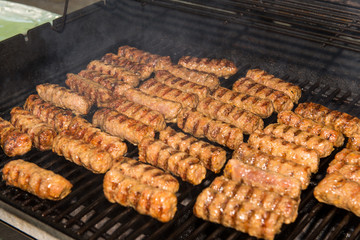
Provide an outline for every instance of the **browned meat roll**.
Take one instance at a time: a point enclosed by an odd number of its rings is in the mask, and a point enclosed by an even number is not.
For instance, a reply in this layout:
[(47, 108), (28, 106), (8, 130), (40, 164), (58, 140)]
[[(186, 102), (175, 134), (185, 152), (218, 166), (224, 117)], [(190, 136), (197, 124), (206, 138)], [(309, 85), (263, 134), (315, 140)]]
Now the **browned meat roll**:
[(88, 114), (92, 104), (88, 99), (71, 90), (65, 88), (55, 84), (51, 84), (45, 83), (47, 84), (41, 84), (36, 86), (36, 89), (40, 98), (57, 106), (62, 108), (66, 108), (72, 110), (76, 114), (84, 115)]
[(135, 145), (139, 144), (143, 138), (149, 137), (154, 138), (155, 134), (154, 128), (150, 126), (144, 124), (134, 119), (128, 117), (116, 111), (110, 109), (104, 108), (104, 109), (97, 110), (93, 116), (93, 124), (100, 127), (103, 130), (109, 133), (122, 139), (125, 139), (131, 143)]
[(178, 151), (159, 140), (155, 140), (151, 138), (144, 138), (139, 145), (139, 160), (160, 168), (166, 171), (170, 172), (175, 175), (181, 177), (182, 180), (189, 182), (195, 185), (200, 184), (206, 175), (206, 169), (201, 165), (200, 160), (196, 158), (191, 156), (184, 152)]
[(278, 122), (284, 124), (291, 126), (318, 136), (324, 139), (328, 140), (333, 143), (335, 147), (339, 147), (343, 145), (344, 141), (344, 137), (342, 133), (331, 128), (327, 127), (324, 125), (316, 122), (310, 119), (304, 118), (297, 114), (291, 111), (283, 111), (278, 114), (277, 119)]
[(37, 196), (43, 199), (56, 200), (60, 200), (64, 198), (71, 192), (72, 184), (68, 180), (61, 176), (51, 171), (42, 168), (33, 163), (27, 162), (21, 159), (11, 161), (5, 165), (2, 171), (2, 177), (6, 184), (17, 187), (21, 189)]
[(344, 149), (339, 152), (335, 155), (335, 160), (338, 160), (343, 162), (347, 164), (351, 164), (360, 165), (360, 152), (344, 148)]
[(218, 121), (213, 120), (205, 116), (199, 112), (188, 109), (184, 109), (179, 115), (177, 119), (177, 126), (185, 132), (191, 134), (196, 137), (201, 138), (205, 137), (209, 140), (232, 149), (236, 149), (239, 144), (243, 142), (243, 134), (241, 129), (237, 128), (225, 123)]
[(328, 173), (330, 174), (336, 171), (338, 171), (342, 173), (345, 177), (354, 181), (358, 181), (360, 183), (359, 177), (360, 177), (359, 167), (360, 165), (360, 152), (351, 150), (345, 148), (336, 154), (334, 160), (330, 162), (327, 172)]
[(200, 100), (208, 96), (210, 92), (210, 90), (208, 87), (177, 77), (165, 70), (160, 70), (155, 73), (155, 79), (165, 84), (170, 87), (179, 89), (182, 91), (190, 93), (196, 94)]
[(197, 139), (189, 135), (185, 134), (181, 132), (177, 132), (170, 127), (168, 127), (160, 133), (159, 139), (171, 147), (177, 150), (185, 152), (199, 159), (203, 166), (212, 171), (216, 173), (220, 172), (226, 161), (226, 151), (221, 148), (208, 143)]
[(360, 133), (355, 133), (357, 134), (354, 134), (348, 138), (348, 141), (346, 145), (346, 148), (357, 151), (360, 151)]
[(284, 92), (273, 89), (262, 84), (256, 82), (250, 78), (244, 77), (246, 78), (241, 78), (234, 83), (233, 86), (233, 90), (239, 92), (270, 100), (272, 103), (275, 111), (279, 113), (279, 112), (283, 111), (290, 110), (292, 109), (294, 105), (292, 101), (289, 96), (284, 93)]
[(197, 105), (197, 110), (207, 116), (213, 119), (219, 120), (233, 125), (241, 129), (244, 133), (249, 134), (253, 133), (254, 131), (263, 129), (264, 125), (263, 121), (260, 117), (253, 114), (245, 110), (239, 108), (231, 104), (229, 104), (216, 100), (211, 97), (207, 97), (199, 102), (198, 107)]
[(40, 120), (39, 118), (32, 114), (30, 112), (19, 107), (16, 107), (11, 110), (11, 123), (22, 132), (27, 133), (30, 137), (35, 147), (41, 151), (51, 150), (54, 139), (57, 134), (54, 128), (53, 128), (48, 124)]
[(319, 157), (316, 151), (287, 141), (283, 139), (275, 137), (271, 135), (259, 133), (254, 133), (250, 135), (248, 142), (251, 145), (255, 148), (261, 151), (275, 156), (282, 157), (286, 159), (294, 162), (300, 164), (310, 167), (312, 173), (316, 173), (318, 169), (319, 161)]
[(345, 163), (341, 161), (338, 161), (338, 164), (333, 164), (328, 168), (327, 173), (330, 174), (334, 172), (337, 172), (343, 175), (346, 179), (356, 182), (360, 184), (360, 165), (350, 164)]
[(332, 110), (322, 105), (311, 102), (299, 104), (295, 111), (298, 114), (305, 118), (308, 118), (325, 125), (332, 127), (336, 130), (341, 132), (345, 135), (349, 137), (356, 133), (360, 133), (360, 119), (356, 117), (349, 115), (349, 114), (334, 110)]
[(269, 87), (283, 92), (289, 96), (292, 100), (294, 103), (298, 103), (298, 101), (301, 97), (301, 88), (289, 82), (287, 82), (281, 79), (277, 78), (263, 70), (257, 69), (249, 69), (246, 76), (252, 79), (257, 82)]
[(166, 85), (159, 82), (153, 78), (151, 78), (142, 84), (139, 88), (141, 91), (150, 95), (158, 97), (176, 102), (179, 102), (184, 107), (196, 108), (197, 105), (199, 101), (197, 95), (190, 93), (184, 92), (178, 89), (169, 87)]
[(281, 157), (272, 156), (252, 147), (246, 143), (242, 143), (233, 153), (232, 158), (239, 160), (246, 164), (254, 166), (262, 169), (279, 173), (286, 176), (293, 177), (297, 179), (301, 182), (302, 189), (306, 189), (310, 182), (311, 172), (309, 167), (285, 159)]
[(0, 143), (1, 147), (6, 155), (10, 157), (18, 156), (19, 155), (23, 155), (30, 151), (32, 147), (32, 142), (29, 135), (21, 132), (21, 131), (16, 128), (8, 121), (7, 121), (0, 117)]

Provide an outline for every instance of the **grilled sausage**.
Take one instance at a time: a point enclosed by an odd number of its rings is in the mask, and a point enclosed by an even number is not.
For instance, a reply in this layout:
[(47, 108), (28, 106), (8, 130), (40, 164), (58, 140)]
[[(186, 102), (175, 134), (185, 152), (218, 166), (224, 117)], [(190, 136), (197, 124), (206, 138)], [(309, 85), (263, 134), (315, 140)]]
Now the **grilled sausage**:
[(346, 145), (346, 148), (357, 151), (360, 151), (360, 133), (355, 133), (357, 134), (354, 134), (348, 138), (348, 141)]
[(284, 124), (291, 126), (318, 136), (324, 139), (328, 140), (333, 143), (335, 147), (339, 147), (343, 145), (344, 141), (344, 137), (342, 133), (331, 128), (327, 127), (324, 125), (313, 121), (313, 120), (301, 117), (300, 115), (295, 113), (291, 111), (283, 111), (278, 114), (277, 119), (278, 122)]
[(17, 187), (21, 189), (37, 196), (43, 199), (56, 200), (60, 200), (64, 198), (71, 192), (72, 184), (68, 180), (61, 176), (49, 170), (44, 169), (40, 167), (33, 163), (27, 162), (21, 159), (8, 162), (4, 167), (2, 171), (2, 177), (6, 184)]
[(360, 152), (344, 148), (344, 149), (339, 152), (335, 155), (335, 160), (338, 160), (343, 162), (347, 164), (349, 164), (360, 165)]
[(224, 103), (215, 99), (211, 97), (207, 97), (199, 102), (198, 107), (197, 105), (197, 110), (207, 116), (213, 119), (219, 120), (233, 125), (239, 128), (245, 132), (243, 133), (249, 134), (253, 133), (255, 130), (259, 130), (263, 129), (264, 125), (263, 121), (260, 117), (253, 114), (245, 110), (239, 108), (231, 104)]
[(134, 119), (128, 117), (116, 111), (109, 109), (104, 108), (104, 109), (97, 110), (93, 116), (93, 124), (99, 127), (103, 130), (109, 133), (122, 139), (125, 139), (131, 143), (135, 145), (139, 144), (142, 139), (146, 137), (154, 138), (155, 132), (153, 128), (138, 121)]
[(174, 193), (160, 189), (141, 183), (137, 180), (129, 177), (127, 177), (115, 168), (113, 168), (104, 175), (103, 188), (105, 196), (110, 202), (114, 203), (116, 202), (127, 207), (131, 207), (141, 214), (146, 214), (162, 222), (168, 222), (173, 218), (177, 210), (177, 199)]
[(177, 119), (177, 126), (185, 132), (189, 133), (198, 138), (202, 138), (205, 137), (209, 140), (232, 149), (236, 149), (239, 144), (243, 142), (243, 134), (241, 130), (230, 125), (222, 122), (213, 120), (205, 116), (199, 112), (188, 109), (183, 109), (185, 110), (181, 111)]
[(84, 115), (88, 114), (92, 104), (88, 99), (71, 90), (65, 88), (55, 84), (51, 84), (45, 83), (47, 84), (41, 84), (36, 86), (36, 89), (40, 98), (57, 106), (62, 108), (66, 108), (72, 110), (76, 114)]
[(321, 158), (329, 156), (333, 150), (333, 144), (329, 141), (312, 134), (284, 124), (277, 123), (271, 124), (267, 126), (264, 130), (264, 134), (271, 134), (274, 136), (296, 144), (301, 145), (307, 148), (316, 150)]
[(327, 172), (328, 173), (330, 174), (343, 168), (345, 168), (342, 170), (346, 172), (341, 174), (345, 175), (347, 178), (351, 179), (353, 177), (357, 178), (356, 174), (359, 174), (358, 170), (358, 166), (360, 166), (360, 152), (351, 150), (345, 148), (336, 154), (334, 160), (330, 162)]
[(292, 109), (294, 105), (292, 101), (289, 96), (288, 96), (283, 92), (273, 89), (262, 84), (256, 82), (250, 78), (241, 78), (234, 83), (233, 86), (233, 90), (239, 92), (270, 100), (272, 103), (275, 111), (279, 113), (279, 112), (283, 111), (290, 110)]
[(155, 140), (150, 138), (144, 138), (139, 145), (139, 160), (143, 162), (148, 163), (154, 166), (158, 167), (175, 175), (181, 177), (182, 180), (189, 182), (195, 185), (200, 184), (206, 175), (206, 169), (200, 164), (199, 159), (191, 156), (184, 152), (178, 151), (159, 140)]
[(166, 127), (166, 123), (163, 115), (159, 112), (153, 110), (146, 106), (127, 100), (125, 96), (120, 96), (113, 100), (105, 103), (100, 104), (99, 108), (100, 107), (110, 108), (115, 110), (127, 116), (143, 123), (147, 125), (152, 126), (155, 130), (160, 131)]
[(250, 135), (248, 142), (251, 145), (255, 148), (261, 151), (274, 156), (282, 157), (286, 159), (305, 166), (309, 166), (312, 173), (316, 173), (318, 169), (319, 161), (319, 157), (316, 151), (287, 141), (283, 139), (274, 137), (275, 136), (259, 133), (254, 133)]
[(155, 79), (165, 84), (170, 87), (179, 89), (182, 91), (190, 93), (196, 94), (200, 100), (208, 96), (210, 92), (210, 90), (208, 87), (192, 82), (186, 80), (175, 76), (165, 70), (159, 70), (161, 71), (156, 71), (155, 75)]
[(304, 165), (298, 164), (292, 161), (285, 160), (284, 158), (280, 157), (273, 156), (260, 151), (254, 148), (246, 143), (242, 143), (233, 153), (232, 158), (239, 160), (246, 164), (254, 166), (260, 168), (264, 170), (272, 171), (286, 176), (293, 177), (297, 179), (301, 182), (302, 189), (306, 189), (310, 182), (311, 172), (309, 167)]
[(295, 111), (298, 114), (305, 118), (308, 118), (325, 125), (332, 127), (336, 130), (341, 132), (345, 135), (349, 137), (356, 133), (360, 133), (360, 119), (356, 117), (349, 115), (349, 114), (334, 110), (332, 110), (320, 104), (310, 102), (299, 104)]
[(159, 82), (153, 78), (151, 78), (142, 84), (139, 88), (142, 92), (149, 94), (149, 95), (158, 97), (176, 102), (179, 102), (184, 107), (196, 108), (197, 105), (199, 101), (197, 95), (190, 93), (184, 92), (178, 89), (169, 87), (166, 85)]
[(338, 163), (336, 164), (332, 163), (327, 170), (327, 173), (330, 174), (337, 172), (341, 174), (348, 180), (350, 180), (356, 182), (360, 184), (360, 165), (350, 164), (348, 164), (342, 161), (338, 161), (334, 160), (333, 162)]
[(203, 166), (212, 171), (216, 173), (220, 172), (226, 161), (226, 151), (219, 147), (215, 146), (203, 141), (197, 139), (181, 132), (177, 132), (173, 129), (171, 127), (167, 127), (166, 129), (160, 132), (159, 139), (171, 147), (177, 150), (185, 152), (192, 156), (193, 156), (199, 159)]
[(1, 147), (6, 155), (10, 157), (18, 156), (19, 155), (23, 155), (30, 151), (32, 147), (32, 142), (29, 135), (21, 132), (21, 131), (16, 128), (8, 121), (7, 121), (0, 117), (0, 143)]
[(53, 141), (57, 134), (55, 130), (48, 124), (40, 120), (39, 118), (32, 114), (30, 112), (19, 107), (16, 107), (11, 110), (11, 123), (17, 128), (21, 131), (29, 135), (34, 146), (41, 151), (51, 150), (52, 148)]
[(263, 70), (257, 69), (249, 69), (246, 76), (252, 79), (257, 82), (269, 87), (283, 92), (289, 96), (291, 100), (295, 103), (299, 103), (298, 102), (301, 97), (301, 88), (291, 83), (278, 78), (276, 78), (272, 75)]

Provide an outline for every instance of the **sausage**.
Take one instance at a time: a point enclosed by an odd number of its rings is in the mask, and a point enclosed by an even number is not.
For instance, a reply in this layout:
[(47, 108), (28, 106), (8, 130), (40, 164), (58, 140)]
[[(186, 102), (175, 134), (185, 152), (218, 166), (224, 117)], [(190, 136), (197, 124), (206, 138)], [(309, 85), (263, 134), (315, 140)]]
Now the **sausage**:
[(275, 111), (278, 113), (282, 111), (290, 110), (292, 109), (294, 105), (290, 97), (283, 92), (273, 89), (262, 84), (256, 82), (250, 78), (244, 77), (246, 78), (241, 78), (234, 83), (233, 86), (233, 91), (244, 93), (261, 98), (267, 99), (271, 101), (273, 105)]
[(348, 141), (346, 145), (346, 148), (357, 151), (360, 151), (360, 133), (356, 133), (354, 134), (348, 138)]
[(104, 109), (97, 110), (93, 116), (93, 124), (99, 127), (110, 134), (118, 137), (121, 139), (125, 139), (131, 143), (135, 145), (139, 144), (143, 138), (148, 137), (154, 138), (155, 134), (155, 130), (150, 126), (144, 124), (134, 119), (128, 117), (116, 111), (109, 109), (104, 108)]
[(139, 160), (143, 162), (148, 163), (154, 166), (158, 167), (175, 175), (181, 177), (181, 179), (190, 183), (196, 185), (200, 184), (206, 175), (206, 171), (205, 167), (201, 165), (199, 159), (191, 156), (184, 152), (178, 151), (159, 140), (155, 140), (151, 138), (144, 138), (139, 145)]
[(327, 173), (330, 174), (334, 172), (337, 172), (343, 175), (346, 179), (356, 182), (360, 184), (360, 165), (348, 164), (342, 162), (342, 164), (332, 165), (328, 168)]
[(270, 100), (261, 98), (243, 93), (233, 91), (229, 89), (223, 87), (219, 87), (210, 95), (214, 98), (225, 103), (232, 104), (242, 109), (246, 110), (255, 114), (262, 118), (266, 118), (272, 115), (274, 108), (272, 103)]
[(249, 138), (248, 143), (255, 148), (261, 151), (274, 156), (282, 157), (286, 159), (305, 166), (309, 166), (312, 173), (316, 173), (318, 169), (319, 161), (319, 157), (316, 151), (311, 149), (306, 148), (302, 146), (292, 143), (280, 138), (277, 138), (271, 135), (260, 133), (252, 133)]
[(212, 171), (216, 173), (220, 172), (226, 161), (226, 151), (221, 148), (208, 143), (197, 139), (181, 132), (177, 132), (170, 127), (168, 127), (160, 132), (159, 139), (171, 147), (177, 150), (185, 152), (199, 159), (203, 166)]
[(68, 180), (61, 176), (49, 170), (44, 169), (40, 167), (33, 163), (27, 162), (21, 159), (8, 162), (4, 167), (2, 171), (2, 177), (6, 184), (17, 187), (23, 190), (35, 195), (40, 198), (44, 199), (55, 200), (59, 200), (63, 199), (71, 192), (72, 184)]
[[(351, 165), (349, 166), (351, 167), (345, 167), (345, 169), (353, 168), (351, 166), (356, 166), (360, 166), (360, 152), (344, 148), (344, 149), (337, 153), (333, 161), (331, 161), (327, 170), (327, 173), (331, 174), (335, 171), (338, 171), (346, 165)], [(357, 170), (358, 169), (354, 169), (353, 174), (354, 172), (354, 175)], [(352, 172), (353, 171), (349, 172), (352, 173)], [(348, 177), (349, 178), (350, 174)]]
[(72, 110), (75, 114), (84, 115), (88, 114), (92, 104), (88, 99), (71, 90), (65, 88), (55, 84), (45, 83), (47, 84), (41, 84), (36, 86), (36, 91), (37, 89), (38, 94), (43, 100), (51, 103), (58, 107), (65, 108)]
[(199, 112), (188, 109), (183, 109), (185, 110), (181, 111), (177, 119), (177, 126), (185, 132), (190, 134), (198, 138), (202, 138), (205, 137), (209, 140), (232, 149), (236, 149), (239, 144), (243, 142), (243, 134), (241, 129), (237, 128), (225, 123), (218, 121), (213, 120), (205, 116)]
[(322, 124), (316, 122), (310, 119), (301, 117), (300, 115), (295, 113), (291, 111), (283, 111), (278, 114), (277, 119), (278, 122), (284, 124), (291, 126), (318, 136), (331, 142), (332, 142), (335, 147), (339, 147), (343, 145), (344, 141), (344, 137), (342, 133), (326, 126)]
[(298, 103), (298, 102), (301, 97), (301, 89), (300, 87), (289, 82), (287, 82), (281, 79), (277, 78), (263, 70), (257, 69), (251, 69), (247, 72), (246, 76), (252, 79), (256, 82), (260, 83), (271, 88), (281, 91), (288, 95), (290, 98), (294, 103)]
[(17, 128), (21, 131), (28, 134), (34, 146), (41, 151), (51, 150), (54, 139), (57, 134), (55, 130), (48, 124), (42, 121), (37, 117), (31, 114), (30, 112), (19, 107), (16, 107), (11, 110), (11, 123)]

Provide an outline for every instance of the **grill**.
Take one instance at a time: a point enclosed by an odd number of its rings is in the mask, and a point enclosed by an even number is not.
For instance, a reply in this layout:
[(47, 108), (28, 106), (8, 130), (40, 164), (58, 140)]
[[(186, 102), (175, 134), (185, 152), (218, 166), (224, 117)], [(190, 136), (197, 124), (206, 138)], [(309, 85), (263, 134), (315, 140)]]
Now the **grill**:
[[(121, 45), (130, 45), (146, 51), (162, 55), (170, 55), (174, 63), (183, 55), (203, 57), (225, 57), (234, 61), (240, 70), (236, 75), (222, 82), (222, 86), (229, 87), (250, 68), (258, 67), (302, 87), (303, 95), (299, 102), (312, 101), (356, 116), (360, 114), (359, 78), (359, 70), (357, 64), (360, 58), (359, 25), (358, 19), (360, 8), (322, 1), (278, 1), (274, 0), (212, 1), (139, 1), (123, 0), (95, 4), (67, 16), (64, 29), (62, 18), (56, 20), (53, 26), (46, 24), (29, 31), (26, 37), (19, 35), (0, 43), (0, 90), (0, 116), (9, 119), (9, 112), (12, 107), (23, 104), (28, 95), (35, 92), (35, 85), (45, 82), (64, 84), (65, 74), (69, 72), (76, 73), (85, 68), (87, 63), (117, 49)], [(79, 239), (253, 239), (246, 234), (196, 218), (192, 213), (192, 208), (198, 195), (216, 176), (210, 173), (202, 184), (195, 186), (182, 182), (178, 194), (178, 210), (172, 222), (163, 224), (149, 217), (138, 214), (132, 209), (109, 203), (102, 193), (102, 175), (96, 175), (50, 152), (40, 152), (33, 150), (22, 158), (62, 175), (74, 184), (73, 192), (66, 198), (58, 202), (42, 200), (18, 189), (6, 186), (2, 180), (0, 184), (0, 203), (18, 210), (27, 219), (34, 224), (42, 224), (48, 227), (51, 234)], [(358, 239), (360, 235), (360, 220), (350, 212), (320, 203), (313, 196), (313, 188), (325, 175), (327, 166), (340, 149), (336, 149), (328, 158), (322, 159), (318, 173), (312, 177), (312, 181), (308, 189), (302, 192), (298, 219), (290, 225), (284, 225), (277, 239)], [(136, 147), (128, 145), (129, 150), (126, 156), (136, 158), (138, 154)], [(10, 159), (1, 153), (0, 170)], [(266, 124), (277, 121), (274, 115), (265, 120)]]

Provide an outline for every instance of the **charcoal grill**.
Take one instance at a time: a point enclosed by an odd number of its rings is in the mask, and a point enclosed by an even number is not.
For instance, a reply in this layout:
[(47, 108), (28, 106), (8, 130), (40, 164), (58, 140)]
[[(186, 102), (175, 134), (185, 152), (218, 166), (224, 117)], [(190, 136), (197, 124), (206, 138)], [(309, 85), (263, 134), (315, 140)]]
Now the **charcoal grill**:
[[(22, 105), (29, 94), (34, 93), (36, 84), (47, 82), (64, 84), (65, 74), (71, 72), (76, 73), (85, 68), (88, 62), (99, 58), (108, 52), (115, 52), (120, 45), (130, 45), (155, 54), (170, 55), (174, 63), (183, 55), (202, 57), (225, 57), (234, 61), (240, 70), (236, 75), (221, 83), (225, 87), (231, 87), (232, 83), (245, 74), (247, 69), (258, 67), (302, 87), (303, 95), (299, 102), (312, 101), (357, 116), (360, 112), (359, 78), (360, 42), (360, 8), (326, 1), (262, 0), (216, 1), (134, 0), (100, 2), (68, 15), (54, 21), (53, 25), (45, 24), (29, 31), (26, 37), (18, 35), (0, 43), (0, 116), (8, 120), (11, 107)], [(207, 187), (216, 176), (210, 173), (202, 184), (195, 186), (182, 182), (178, 195), (178, 213), (170, 223), (161, 223), (149, 217), (137, 214), (134, 210), (110, 203), (105, 198), (102, 191), (102, 175), (96, 175), (50, 152), (39, 152), (34, 150), (26, 154), (23, 158), (62, 175), (74, 184), (73, 192), (66, 198), (58, 202), (42, 200), (18, 189), (6, 186), (2, 180), (0, 184), (0, 208), (42, 229), (54, 237), (81, 239), (252, 239), (246, 234), (196, 218), (191, 212), (196, 198), (203, 188)], [(324, 177), (329, 162), (340, 149), (336, 149), (328, 158), (322, 159), (318, 173), (313, 176), (309, 188), (302, 193), (299, 215), (295, 223), (284, 225), (276, 239), (360, 239), (360, 220), (350, 212), (320, 203), (313, 196), (314, 186)], [(137, 157), (137, 148), (129, 145), (128, 157)], [(1, 152), (0, 169), (10, 160)], [(276, 121), (276, 115), (264, 120), (267, 124)]]

